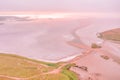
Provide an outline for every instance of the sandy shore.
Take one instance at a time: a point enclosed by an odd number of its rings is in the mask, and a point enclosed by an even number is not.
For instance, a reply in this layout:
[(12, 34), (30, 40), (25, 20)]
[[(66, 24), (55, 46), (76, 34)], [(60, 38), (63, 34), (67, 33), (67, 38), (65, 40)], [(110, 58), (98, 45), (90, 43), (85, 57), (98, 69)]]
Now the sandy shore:
[[(83, 42), (85, 45), (87, 49), (89, 47), (88, 51), (91, 50), (90, 47), (92, 43), (101, 43), (102, 48), (97, 50), (92, 49), (94, 50), (86, 53), (88, 54), (85, 54), (86, 52), (81, 56), (77, 57), (72, 60), (71, 61), (77, 64), (77, 67), (72, 67), (71, 70), (75, 72), (79, 75), (80, 80), (120, 80), (120, 57), (118, 56), (120, 56), (119, 52), (120, 54), (119, 46), (109, 42), (104, 42), (103, 44), (103, 40), (98, 39), (96, 35), (96, 33), (105, 31), (111, 29), (118, 28), (120, 27), (118, 23), (114, 23), (116, 26), (107, 25), (110, 23), (106, 23), (105, 27), (104, 25), (98, 25), (97, 27), (94, 25), (93, 25), (90, 27), (86, 27), (82, 29), (80, 29), (76, 32), (77, 36), (78, 34), (82, 43)], [(103, 55), (110, 57), (109, 58), (109, 60), (104, 59), (100, 56)], [(83, 66), (87, 68), (87, 71), (81, 68), (79, 68)], [(78, 46), (81, 44), (77, 45)], [(108, 27), (109, 26), (111, 27)]]

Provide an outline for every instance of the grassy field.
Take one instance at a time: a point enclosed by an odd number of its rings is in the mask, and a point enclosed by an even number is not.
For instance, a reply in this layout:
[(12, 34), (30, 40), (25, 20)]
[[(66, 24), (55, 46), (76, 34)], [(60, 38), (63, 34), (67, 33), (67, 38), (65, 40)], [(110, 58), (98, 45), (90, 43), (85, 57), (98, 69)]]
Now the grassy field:
[(0, 80), (15, 80), (15, 78), (20, 78), (24, 80), (78, 80), (77, 76), (74, 72), (70, 71), (67, 67), (69, 66), (65, 66), (60, 73), (52, 74), (43, 74), (46, 73), (58, 68), (59, 66), (63, 64), (64, 63), (53, 63), (38, 61), (34, 60), (19, 56), (11, 54), (4, 54), (0, 53)]
[(105, 40), (109, 40), (113, 41), (120, 42), (120, 28), (116, 28), (118, 29), (114, 29), (110, 30), (100, 33), (98, 37), (104, 39)]
[(75, 73), (69, 70), (72, 66), (75, 66), (75, 64), (69, 64), (65, 66), (64, 66), (62, 70), (62, 73), (67, 76), (68, 76), (69, 79), (66, 80), (78, 80), (77, 74), (76, 76)]

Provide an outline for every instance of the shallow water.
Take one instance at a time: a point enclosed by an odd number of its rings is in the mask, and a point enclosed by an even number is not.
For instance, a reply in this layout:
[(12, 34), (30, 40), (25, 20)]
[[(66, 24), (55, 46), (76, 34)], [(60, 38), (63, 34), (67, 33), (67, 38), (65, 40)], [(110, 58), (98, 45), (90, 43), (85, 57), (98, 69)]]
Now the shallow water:
[(58, 20), (60, 21), (54, 20), (39, 20), (37, 21), (23, 21), (5, 22), (5, 24), (4, 25), (0, 25), (0, 52), (3, 53), (9, 53), (16, 54), (32, 58), (36, 59), (51, 60), (58, 60), (63, 58), (67, 56), (69, 56), (73, 54), (78, 54), (81, 50), (68, 45), (66, 42), (67, 41), (72, 39), (73, 38), (71, 34), (70, 33), (74, 28), (79, 27), (79, 25), (80, 23), (75, 20)]
[[(55, 20), (47, 19), (49, 20), (44, 20), (26, 21), (1, 21), (5, 24), (0, 25), (0, 53), (9, 53), (16, 54), (27, 57), (40, 60), (49, 60), (54, 61), (59, 60), (68, 56), (80, 54), (82, 50), (71, 46), (66, 43), (66, 42), (71, 40), (75, 38), (72, 34), (71, 32), (75, 29), (78, 28), (82, 30), (83, 28), (83, 30), (88, 27), (94, 24), (94, 27), (96, 27), (99, 25), (101, 25), (101, 22), (100, 24), (98, 19), (98, 21), (94, 21), (93, 19), (73, 19), (69, 20), (67, 19), (59, 20)], [(88, 34), (80, 34), (80, 36), (88, 35), (91, 36)], [(92, 28), (88, 29), (91, 30), (95, 30)], [(103, 26), (107, 24), (102, 24)], [(110, 26), (105, 26), (108, 27)], [(100, 21), (102, 21), (101, 19)]]

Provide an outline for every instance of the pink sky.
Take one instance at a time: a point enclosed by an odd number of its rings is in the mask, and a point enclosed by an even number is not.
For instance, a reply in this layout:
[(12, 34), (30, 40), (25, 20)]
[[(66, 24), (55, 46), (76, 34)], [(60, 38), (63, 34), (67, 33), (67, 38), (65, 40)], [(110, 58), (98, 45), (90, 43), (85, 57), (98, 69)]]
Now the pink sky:
[(56, 15), (57, 13), (57, 16), (67, 16), (65, 15), (70, 16), (68, 15), (73, 16), (98, 16), (100, 17), (102, 16), (111, 17), (109, 16), (114, 17), (120, 17), (120, 10), (119, 6), (120, 8), (119, 2), (120, 4), (120, 0), (0, 0), (1, 4), (0, 2), (0, 15), (24, 15), (22, 14), (27, 15), (47, 15), (45, 16), (50, 15)]
[(120, 0), (0, 0), (1, 4), (0, 2), (0, 11), (63, 11), (78, 12), (120, 12), (120, 8), (118, 7), (120, 7), (119, 2), (120, 4)]

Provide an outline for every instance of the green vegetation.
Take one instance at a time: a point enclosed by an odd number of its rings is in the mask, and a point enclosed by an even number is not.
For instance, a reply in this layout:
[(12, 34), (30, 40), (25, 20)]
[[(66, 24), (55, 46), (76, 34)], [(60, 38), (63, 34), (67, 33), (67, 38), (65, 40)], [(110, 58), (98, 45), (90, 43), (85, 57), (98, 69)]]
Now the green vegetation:
[(97, 43), (92, 43), (91, 46), (91, 48), (101, 48), (101, 46), (96, 44)]
[(68, 70), (72, 67), (77, 65), (75, 64), (68, 64), (64, 66), (63, 69), (64, 70)]
[(40, 61), (28, 58), (21, 56), (20, 56), (13, 54), (4, 54), (0, 53), (1, 56), (5, 56), (5, 57), (7, 56), (11, 57), (18, 58), (25, 60), (27, 60), (40, 64), (38, 63), (43, 64), (47, 66), (51, 66), (56, 68), (60, 66), (60, 64), (63, 64), (59, 62), (60, 63), (53, 63)]
[(42, 76), (38, 76), (33, 78), (28, 79), (31, 80), (70, 80), (67, 76), (61, 73), (57, 74), (50, 74)]
[(98, 37), (103, 39), (106, 40), (119, 41), (120, 41), (120, 28), (115, 29), (109, 30), (101, 33), (100, 32)]
[(68, 80), (78, 80), (77, 74), (76, 76), (75, 73), (69, 70), (63, 70), (62, 73), (68, 77)]
[(35, 75), (39, 73), (40, 74), (45, 70), (49, 71), (53, 69), (51, 67), (48, 67), (47, 69), (45, 64), (40, 64), (38, 63), (23, 57), (15, 55), (11, 54), (13, 55), (7, 54), (0, 54), (0, 74), (3, 75), (12, 76), (16, 77), (20, 77), (24, 78), (29, 77)]
[(65, 66), (64, 65), (62, 72), (62, 73), (68, 77), (69, 79), (67, 80), (78, 80), (78, 79), (77, 75), (73, 72), (69, 70), (72, 66), (75, 66), (75, 64), (69, 64)]
[(56, 68), (60, 66), (60, 64), (58, 63), (54, 63), (42, 62), (44, 64), (48, 66), (55, 67)]
[[(57, 68), (64, 63), (60, 62), (61, 63), (53, 63), (45, 62), (34, 60), (20, 56), (15, 55), (11, 54), (0, 54), (0, 80), (14, 80), (10, 78), (7, 77), (23, 78), (24, 78), (28, 80), (78, 80), (77, 77), (77, 75), (73, 72), (68, 69), (74, 64), (71, 65), (71, 64), (65, 66), (60, 73), (52, 74), (44, 74), (51, 71)], [(2, 75), (4, 76), (1, 76)]]

